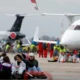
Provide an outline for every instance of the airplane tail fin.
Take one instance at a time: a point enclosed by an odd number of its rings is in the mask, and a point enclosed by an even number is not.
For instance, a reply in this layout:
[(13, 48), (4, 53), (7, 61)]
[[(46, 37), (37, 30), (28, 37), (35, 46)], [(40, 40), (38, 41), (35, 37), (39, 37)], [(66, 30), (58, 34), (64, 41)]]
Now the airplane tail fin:
[(39, 34), (39, 27), (36, 27), (36, 30), (34, 36), (33, 41), (35, 41), (39, 40), (39, 36), (38, 38)]
[(16, 19), (12, 27), (9, 31), (12, 32), (19, 32), (20, 31), (22, 22), (24, 18), (24, 16), (16, 15)]

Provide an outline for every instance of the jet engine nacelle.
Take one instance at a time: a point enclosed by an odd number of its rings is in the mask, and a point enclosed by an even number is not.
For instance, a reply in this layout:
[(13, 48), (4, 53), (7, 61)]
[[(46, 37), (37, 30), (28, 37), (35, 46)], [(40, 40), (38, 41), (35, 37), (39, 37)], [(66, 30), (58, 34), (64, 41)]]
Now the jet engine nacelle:
[(16, 39), (17, 35), (15, 32), (11, 32), (9, 38), (12, 39)]
[(11, 32), (9, 36), (9, 39), (15, 40), (16, 39), (20, 39), (25, 37), (25, 35), (21, 33), (17, 32)]

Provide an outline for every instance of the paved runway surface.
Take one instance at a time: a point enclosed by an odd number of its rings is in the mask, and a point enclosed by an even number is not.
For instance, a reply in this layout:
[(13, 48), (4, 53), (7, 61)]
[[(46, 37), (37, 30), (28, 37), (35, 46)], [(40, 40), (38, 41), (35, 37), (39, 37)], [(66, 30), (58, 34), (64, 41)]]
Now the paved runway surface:
[[(37, 54), (36, 57), (36, 58), (39, 62), (39, 64), (43, 71), (48, 72), (52, 75), (53, 80), (80, 80), (80, 63), (66, 63), (52, 62), (48, 62), (47, 59), (43, 58), (38, 58)], [(8, 56), (9, 55), (12, 61), (13, 61), (13, 58), (14, 54), (10, 54), (9, 52)], [(37, 80), (37, 79), (36, 78), (36, 80)]]

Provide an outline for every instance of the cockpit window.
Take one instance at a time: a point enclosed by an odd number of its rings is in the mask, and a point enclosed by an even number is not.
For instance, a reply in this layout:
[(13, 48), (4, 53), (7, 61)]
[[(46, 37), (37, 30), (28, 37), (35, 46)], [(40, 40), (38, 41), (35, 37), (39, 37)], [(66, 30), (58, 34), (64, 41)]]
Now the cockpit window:
[(67, 29), (72, 30), (75, 28), (75, 25), (71, 25), (71, 26)]
[(80, 30), (80, 25), (78, 25), (73, 29), (76, 30)]

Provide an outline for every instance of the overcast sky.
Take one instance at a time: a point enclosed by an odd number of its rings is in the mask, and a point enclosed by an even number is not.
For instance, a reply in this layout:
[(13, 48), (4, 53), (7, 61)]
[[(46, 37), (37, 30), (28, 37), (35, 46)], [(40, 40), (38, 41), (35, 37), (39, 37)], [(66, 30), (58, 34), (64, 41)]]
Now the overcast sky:
[[(40, 10), (36, 11), (30, 1), (31, 0), (0, 0), (0, 30), (6, 30), (10, 29), (15, 19), (15, 17), (9, 16), (3, 15), (7, 13), (8, 13), (12, 14), (10, 13), (14, 14), (12, 13), (25, 13), (30, 14), (28, 13), (34, 14), (47, 12), (50, 13), (80, 13), (80, 0), (37, 0), (37, 2), (39, 9)], [(68, 20), (66, 17), (62, 16), (37, 16), (35, 17), (25, 17), (25, 18), (22, 25), (21, 32), (25, 33), (29, 38), (33, 36), (37, 25), (38, 27), (39, 25), (40, 29), (39, 36), (46, 35), (58, 37), (61, 36), (61, 32), (62, 30), (66, 30), (69, 26), (67, 25), (69, 25)], [(62, 29), (61, 24), (63, 21), (63, 26), (64, 26)], [(76, 20), (80, 18), (80, 17), (76, 17)]]

